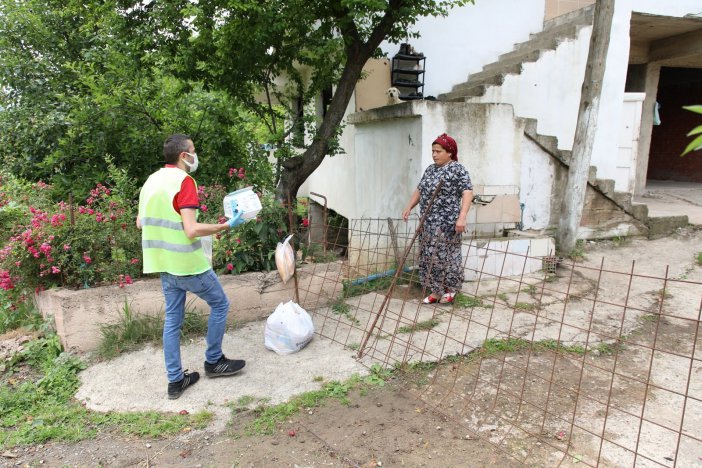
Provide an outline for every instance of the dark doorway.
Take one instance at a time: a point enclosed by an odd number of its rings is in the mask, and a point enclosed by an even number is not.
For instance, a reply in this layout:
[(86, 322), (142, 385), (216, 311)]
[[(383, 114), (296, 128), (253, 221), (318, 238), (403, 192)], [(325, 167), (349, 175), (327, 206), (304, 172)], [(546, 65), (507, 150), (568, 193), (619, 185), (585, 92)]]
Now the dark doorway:
[(702, 104), (702, 69), (682, 68), (670, 68), (665, 67), (661, 68), (657, 97), (659, 106), (660, 125), (654, 125), (652, 131), (647, 180), (666, 180), (692, 182), (702, 182), (702, 152), (693, 152), (683, 157), (679, 156), (692, 138), (686, 136), (688, 132), (698, 125), (702, 124), (702, 116), (683, 109), (683, 106)]

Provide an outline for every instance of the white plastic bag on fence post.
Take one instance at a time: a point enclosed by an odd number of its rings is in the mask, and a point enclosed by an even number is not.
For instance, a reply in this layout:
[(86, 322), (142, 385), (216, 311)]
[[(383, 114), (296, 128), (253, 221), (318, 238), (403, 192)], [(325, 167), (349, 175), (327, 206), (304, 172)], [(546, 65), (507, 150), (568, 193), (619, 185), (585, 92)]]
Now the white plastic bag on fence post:
[(290, 354), (299, 351), (304, 347), (312, 340), (314, 332), (314, 326), (311, 318), (309, 314), (295, 302), (291, 301), (285, 303), (280, 303), (272, 314), (267, 319), (264, 331), (265, 347), (279, 354)]
[(295, 254), (289, 240), (294, 236), (291, 233), (282, 243), (278, 242), (275, 252), (275, 260), (278, 271), (284, 284), (295, 274)]

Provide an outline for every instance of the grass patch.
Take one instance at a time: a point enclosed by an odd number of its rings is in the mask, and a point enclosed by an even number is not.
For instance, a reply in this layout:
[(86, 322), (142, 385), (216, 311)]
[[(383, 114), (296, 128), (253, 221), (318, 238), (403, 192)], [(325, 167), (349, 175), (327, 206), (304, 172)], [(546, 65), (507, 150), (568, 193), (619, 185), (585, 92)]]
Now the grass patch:
[(350, 403), (348, 396), (353, 389), (361, 391), (372, 386), (384, 386), (386, 382), (391, 376), (391, 372), (377, 364), (373, 364), (370, 375), (363, 377), (355, 375), (343, 382), (334, 381), (327, 383), (319, 390), (307, 392), (295, 397), (288, 402), (273, 406), (263, 406), (254, 410), (257, 417), (246, 426), (245, 431), (247, 435), (273, 434), (278, 424), (296, 414), (303, 408), (321, 407), (328, 399), (335, 399), (346, 405)]
[(19, 380), (10, 372), (3, 374), (3, 381), (0, 387), (0, 450), (6, 450), (15, 446), (44, 443), (48, 441), (76, 441), (92, 438), (100, 432), (116, 431), (132, 435), (156, 437), (180, 432), (188, 427), (204, 428), (212, 418), (212, 414), (208, 412), (184, 415), (152, 412), (138, 413), (92, 413), (73, 398), (79, 384), (77, 373), (86, 366), (81, 360), (62, 351), (58, 336), (52, 335), (31, 341), (13, 360), (13, 367), (29, 366), (36, 379)]
[(641, 317), (641, 320), (647, 322), (656, 322), (659, 318), (659, 314), (646, 314)]
[(343, 316), (347, 318), (352, 324), (358, 325), (361, 323), (352, 315), (350, 306), (345, 301), (343, 295), (340, 295), (331, 305), (331, 309), (334, 314)]
[(522, 289), (523, 292), (532, 296), (536, 294), (537, 290), (536, 286), (534, 285), (527, 285), (526, 287)]
[(5, 296), (0, 289), (0, 335), (12, 330), (21, 328), (29, 330), (43, 330), (45, 326), (43, 319), (41, 315), (33, 301), (21, 302), (14, 302)]
[(503, 292), (496, 294), (496, 297), (506, 303), (510, 302), (509, 301), (509, 298), (507, 294), (508, 293)]
[(518, 310), (529, 311), (536, 309), (536, 304), (521, 302), (516, 302), (514, 308)]
[[(101, 327), (102, 339), (96, 353), (98, 358), (111, 359), (125, 352), (131, 351), (148, 342), (161, 343), (163, 331), (163, 317), (159, 314), (158, 316), (138, 315), (133, 314), (128, 304), (124, 304), (119, 322)], [(205, 334), (207, 329), (207, 317), (197, 312), (190, 304), (186, 306), (183, 325), (181, 329), (181, 336), (187, 336), (196, 335), (201, 336)]]
[(574, 248), (568, 253), (567, 257), (575, 262), (580, 262), (584, 260), (585, 256), (584, 245), (584, 241), (581, 239), (577, 240)]
[(585, 353), (585, 347), (578, 345), (566, 345), (556, 340), (543, 340), (532, 343), (530, 341), (520, 338), (505, 338), (503, 339), (493, 338), (485, 341), (482, 346), (478, 351), (481, 357), (491, 356), (500, 353), (511, 353), (520, 351), (531, 348), (535, 351), (550, 351), (577, 354), (581, 355)]
[(336, 261), (338, 257), (333, 251), (328, 249), (325, 253), (322, 244), (316, 243), (308, 245), (301, 245), (302, 253), (302, 258), (313, 263), (328, 263)]
[(454, 299), (454, 305), (465, 308), (484, 307), (484, 305), (481, 298), (467, 295), (462, 293), (458, 293)]
[(417, 331), (424, 331), (432, 329), (438, 325), (440, 321), (436, 319), (427, 320), (408, 326), (403, 326), (398, 329), (398, 333), (413, 333)]
[(702, 252), (698, 252), (696, 256), (696, 261), (697, 265), (698, 265), (702, 266)]

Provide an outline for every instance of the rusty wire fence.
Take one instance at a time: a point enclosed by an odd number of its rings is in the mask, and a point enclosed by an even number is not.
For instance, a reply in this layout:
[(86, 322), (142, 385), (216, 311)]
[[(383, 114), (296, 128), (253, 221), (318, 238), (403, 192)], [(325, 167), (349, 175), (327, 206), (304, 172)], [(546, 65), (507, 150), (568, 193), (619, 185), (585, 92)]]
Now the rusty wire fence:
[[(308, 245), (310, 266), (298, 284), (300, 304), (313, 315), (316, 334), (351, 349), (366, 366), (377, 364), (396, 370), (405, 387), (420, 400), (527, 466), (702, 466), (702, 334), (700, 330), (702, 285), (698, 268), (692, 263), (686, 268), (648, 267), (618, 259), (565, 260), (553, 256), (553, 242), (547, 238), (463, 239), (461, 246), (465, 278), (461, 292), (453, 304), (421, 304), (427, 293), (419, 284), (416, 234), (417, 220), (367, 219), (350, 221), (348, 228), (332, 230), (336, 237), (325, 236), (324, 256)], [(334, 261), (333, 252), (343, 255)]]

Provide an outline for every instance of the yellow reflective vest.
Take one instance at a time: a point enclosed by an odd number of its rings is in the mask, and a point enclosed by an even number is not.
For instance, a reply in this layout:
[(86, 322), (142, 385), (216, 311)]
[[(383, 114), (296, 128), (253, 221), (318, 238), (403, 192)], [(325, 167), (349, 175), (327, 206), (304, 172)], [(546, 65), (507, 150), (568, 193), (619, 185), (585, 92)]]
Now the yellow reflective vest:
[(165, 272), (179, 276), (192, 275), (202, 273), (210, 269), (210, 265), (203, 251), (200, 238), (191, 239), (186, 236), (181, 216), (173, 207), (173, 199), (178, 192), (185, 177), (190, 177), (185, 171), (174, 167), (165, 167), (149, 176), (141, 190), (139, 200), (139, 218), (142, 228), (143, 273), (156, 273)]

